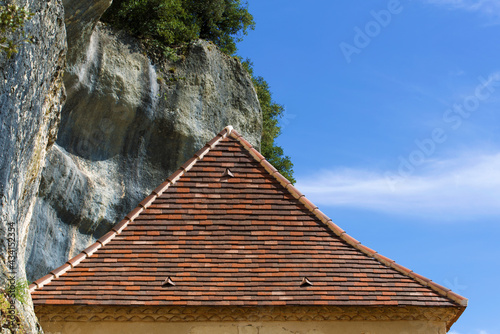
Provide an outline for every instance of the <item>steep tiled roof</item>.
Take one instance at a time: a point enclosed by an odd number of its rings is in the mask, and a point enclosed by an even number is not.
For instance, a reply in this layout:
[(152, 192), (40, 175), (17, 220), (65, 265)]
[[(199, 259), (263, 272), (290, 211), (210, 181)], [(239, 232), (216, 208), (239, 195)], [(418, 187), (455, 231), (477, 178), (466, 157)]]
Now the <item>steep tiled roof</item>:
[(35, 305), (51, 304), (100, 305), (232, 305), (253, 306), (266, 305), (413, 306), (456, 307), (462, 309), (468, 304), (466, 299), (362, 245), (338, 227), (281, 175), (244, 139), (228, 126), (153, 192), (108, 233), (91, 246), (59, 268), (31, 284), (30, 290)]

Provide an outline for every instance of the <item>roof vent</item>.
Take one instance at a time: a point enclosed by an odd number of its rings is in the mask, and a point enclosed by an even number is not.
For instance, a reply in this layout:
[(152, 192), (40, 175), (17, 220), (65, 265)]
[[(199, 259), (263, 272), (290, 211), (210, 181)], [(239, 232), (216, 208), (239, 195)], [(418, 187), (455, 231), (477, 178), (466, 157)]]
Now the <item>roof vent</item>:
[(233, 173), (231, 172), (229, 168), (227, 168), (224, 172), (221, 178), (220, 179), (221, 182), (227, 182), (229, 179), (234, 177)]
[(306, 277), (304, 277), (300, 285), (302, 287), (307, 286), (311, 286), (314, 284)]
[(163, 282), (162, 287), (165, 288), (169, 286), (174, 286), (176, 285), (172, 280), (170, 277), (166, 277), (168, 278)]

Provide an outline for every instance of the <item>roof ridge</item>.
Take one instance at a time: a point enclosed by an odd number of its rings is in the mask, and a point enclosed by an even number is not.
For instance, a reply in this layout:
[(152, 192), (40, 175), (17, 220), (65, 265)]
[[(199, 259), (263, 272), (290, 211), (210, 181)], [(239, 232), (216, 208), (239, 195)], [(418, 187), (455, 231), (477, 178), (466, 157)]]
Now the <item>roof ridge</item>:
[(104, 245), (111, 241), (114, 237), (122, 232), (127, 226), (131, 222), (136, 218), (146, 209), (164, 192), (171, 186), (177, 182), (181, 176), (185, 174), (189, 170), (223, 139), (230, 135), (234, 131), (232, 126), (228, 125), (203, 147), (194, 154), (193, 157), (186, 162), (177, 170), (173, 173), (159, 186), (153, 190), (151, 194), (138, 204), (138, 206), (128, 213), (123, 220), (118, 223), (108, 232), (91, 245), (59, 267), (53, 270), (48, 274), (35, 281), (29, 285), (29, 292), (31, 293), (49, 283), (55, 278), (57, 278), (73, 268), (86, 258), (88, 258)]
[(338, 226), (327, 216), (322, 212), (296, 188), (292, 184), (291, 182), (278, 172), (276, 168), (271, 165), (258, 151), (235, 130), (231, 130), (229, 135), (240, 142), (250, 154), (253, 158), (257, 160), (266, 171), (271, 175), (295, 198), (301, 203), (314, 215), (328, 227), (331, 231), (348, 244), (366, 255), (375, 259), (384, 265), (389, 267), (427, 287), (465, 308), (467, 305), (468, 299), (453, 292), (448, 288), (442, 286), (423, 276), (418, 274), (407, 268), (363, 245), (357, 240), (346, 233), (343, 229)]

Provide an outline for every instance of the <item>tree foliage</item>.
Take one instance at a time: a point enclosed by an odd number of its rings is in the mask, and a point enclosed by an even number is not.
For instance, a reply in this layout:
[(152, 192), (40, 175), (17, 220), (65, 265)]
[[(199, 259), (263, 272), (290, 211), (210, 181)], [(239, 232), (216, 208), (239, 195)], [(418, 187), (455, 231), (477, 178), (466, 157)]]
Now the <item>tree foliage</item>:
[(247, 6), (242, 4), (240, 0), (208, 0), (204, 1), (194, 0), (114, 0), (111, 6), (103, 16), (102, 20), (115, 26), (126, 30), (142, 39), (149, 45), (166, 51), (169, 47), (176, 46), (200, 38), (211, 41), (228, 54), (232, 55), (236, 50), (236, 44), (247, 31), (254, 28), (253, 16), (247, 11)]
[(243, 6), (240, 0), (213, 0), (209, 1), (189, 0), (185, 0), (187, 9), (193, 16), (196, 26), (199, 27), (199, 38), (211, 41), (226, 53), (231, 55), (235, 53), (236, 49), (236, 42), (241, 41), (242, 35), (246, 35), (249, 29), (254, 29), (255, 24), (253, 20), (253, 16), (248, 12), (247, 5)]
[(295, 180), (293, 176), (293, 164), (291, 161), (289, 156), (284, 155), (283, 148), (275, 144), (275, 140), (281, 133), (281, 128), (279, 125), (279, 120), (283, 115), (284, 111), (284, 107), (273, 100), (268, 83), (260, 76), (255, 76), (253, 70), (253, 65), (248, 58), (242, 63), (251, 76), (259, 101), (263, 115), (263, 129), (261, 141), (261, 152), (272, 165), (285, 177), (291, 182), (295, 184)]
[(18, 52), (18, 48), (22, 42), (29, 41), (25, 33), (22, 29), (26, 21), (30, 19), (34, 14), (25, 9), (11, 4), (6, 6), (4, 2), (0, 2), (0, 50), (6, 53), (8, 58), (10, 58), (14, 54)]

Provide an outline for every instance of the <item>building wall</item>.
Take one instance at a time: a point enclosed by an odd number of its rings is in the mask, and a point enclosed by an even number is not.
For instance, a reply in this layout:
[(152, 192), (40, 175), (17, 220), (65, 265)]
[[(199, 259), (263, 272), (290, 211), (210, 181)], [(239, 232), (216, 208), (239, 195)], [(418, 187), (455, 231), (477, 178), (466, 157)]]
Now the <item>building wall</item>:
[(42, 327), (46, 334), (161, 334), (169, 333), (174, 334), (446, 334), (446, 322), (426, 321), (292, 321), (282, 322), (278, 321), (260, 322), (132, 322), (128, 321), (122, 322), (42, 322)]

